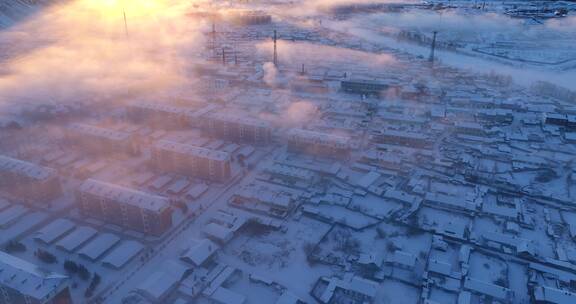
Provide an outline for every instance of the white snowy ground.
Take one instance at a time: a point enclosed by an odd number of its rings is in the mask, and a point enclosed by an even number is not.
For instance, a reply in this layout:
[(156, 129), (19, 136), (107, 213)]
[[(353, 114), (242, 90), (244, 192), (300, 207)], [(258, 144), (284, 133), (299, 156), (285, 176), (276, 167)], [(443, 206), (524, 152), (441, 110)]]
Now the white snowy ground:
[[(564, 71), (558, 71), (542, 67), (525, 65), (520, 67), (491, 60), (480, 57), (475, 57), (450, 51), (440, 49), (436, 49), (436, 58), (443, 64), (475, 72), (487, 74), (493, 72), (500, 74), (512, 76), (517, 83), (524, 85), (530, 85), (534, 82), (539, 81), (546, 81), (553, 82), (571, 89), (576, 89), (576, 85), (573, 79), (576, 79), (576, 69)], [(370, 22), (371, 18), (366, 18), (363, 22), (358, 21), (325, 21), (322, 23), (325, 27), (335, 31), (343, 31), (375, 44), (386, 47), (403, 51), (413, 55), (420, 56), (427, 58), (430, 54), (430, 47), (408, 42), (398, 40), (389, 36), (381, 34), (378, 26)]]
[[(206, 223), (219, 209), (226, 208), (228, 199), (238, 188), (243, 186), (247, 181), (251, 181), (259, 169), (269, 164), (270, 158), (267, 159), (258, 162), (258, 167), (247, 176), (243, 178), (243, 182), (234, 185), (227, 190), (216, 196), (209, 198), (212, 203), (208, 209), (198, 217), (188, 226), (184, 226), (174, 237), (169, 239), (161, 248), (155, 248), (157, 253), (152, 258), (148, 260), (144, 266), (136, 270), (133, 268), (127, 268), (130, 273), (130, 277), (126, 280), (118, 281), (102, 287), (107, 288), (108, 287), (112, 289), (120, 283), (122, 287), (112, 294), (105, 292), (106, 298), (105, 303), (120, 303), (125, 296), (142, 282), (141, 278), (149, 276), (159, 270), (159, 265), (170, 259), (178, 259), (181, 249), (181, 244), (185, 244), (188, 239), (195, 237), (199, 238), (203, 237), (201, 230)], [(263, 269), (261, 273), (266, 273)], [(275, 276), (271, 279), (277, 279)], [(103, 291), (100, 288), (99, 292)]]
[[(326, 13), (326, 8), (331, 6), (370, 2), (370, 3), (387, 2), (383, 0), (365, 1), (360, 2), (347, 0), (333, 1), (315, 1), (297, 2), (277, 7), (273, 12), (277, 14), (281, 20), (294, 25), (319, 31), (328, 36), (334, 33), (344, 33), (352, 37), (360, 38), (373, 45), (404, 51), (411, 54), (428, 58), (430, 54), (430, 46), (403, 41), (399, 41), (395, 38), (400, 31), (414, 32), (429, 38), (434, 30), (439, 32), (437, 42), (442, 43), (452, 42), (461, 45), (456, 52), (436, 48), (436, 58), (444, 64), (473, 72), (484, 73), (497, 72), (498, 74), (509, 75), (520, 84), (529, 85), (534, 82), (543, 80), (553, 82), (571, 89), (576, 88), (576, 84), (572, 80), (576, 75), (576, 18), (573, 14), (563, 18), (536, 21), (510, 18), (503, 13), (505, 9), (500, 1), (487, 1), (486, 10), (480, 10), (470, 7), (472, 1), (451, 2), (457, 9), (440, 10), (410, 9), (397, 13), (351, 14), (336, 18)], [(547, 62), (555, 62), (570, 58), (575, 58), (562, 65), (538, 65), (502, 59), (489, 55), (482, 55), (472, 49), (490, 47), (494, 44), (494, 49), (489, 52), (502, 52), (502, 44), (511, 57), (518, 55), (530, 57), (526, 59)], [(423, 1), (393, 1), (395, 2), (408, 3), (423, 3)]]

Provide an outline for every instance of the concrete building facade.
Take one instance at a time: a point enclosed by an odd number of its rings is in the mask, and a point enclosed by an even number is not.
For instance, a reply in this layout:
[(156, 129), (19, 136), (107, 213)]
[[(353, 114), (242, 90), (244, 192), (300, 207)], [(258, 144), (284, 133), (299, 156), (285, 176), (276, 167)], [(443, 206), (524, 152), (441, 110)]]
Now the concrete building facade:
[(205, 120), (203, 124), (204, 126), (212, 136), (238, 142), (244, 142), (256, 144), (264, 144), (270, 142), (271, 138), (271, 128), (270, 124), (259, 119), (242, 117), (230, 114), (213, 113), (204, 118)]
[(231, 158), (228, 153), (185, 144), (162, 140), (156, 143), (152, 149), (152, 162), (155, 167), (163, 171), (172, 172), (190, 176), (196, 176), (205, 179), (221, 182), (228, 180), (231, 176)]
[(171, 211), (169, 200), (163, 197), (121, 186), (91, 179), (89, 179), (81, 185), (76, 194), (77, 201), (80, 209), (83, 215), (100, 219), (104, 221), (141, 232), (147, 234), (158, 236), (162, 234), (171, 227), (172, 223)]
[(300, 129), (292, 129), (287, 133), (288, 141), (288, 150), (292, 152), (298, 152), (327, 157), (338, 158), (347, 158), (350, 153), (350, 141), (347, 137), (324, 133)]
[(56, 170), (21, 160), (5, 156), (0, 156), (0, 190), (5, 192), (18, 198), (35, 202), (42, 201), (48, 201), (56, 198), (62, 194), (61, 184), (58, 176)]
[(135, 138), (130, 133), (103, 128), (84, 124), (72, 124), (66, 128), (66, 136), (69, 141), (76, 145), (80, 146), (88, 152), (97, 154), (108, 153), (134, 153), (138, 150)]

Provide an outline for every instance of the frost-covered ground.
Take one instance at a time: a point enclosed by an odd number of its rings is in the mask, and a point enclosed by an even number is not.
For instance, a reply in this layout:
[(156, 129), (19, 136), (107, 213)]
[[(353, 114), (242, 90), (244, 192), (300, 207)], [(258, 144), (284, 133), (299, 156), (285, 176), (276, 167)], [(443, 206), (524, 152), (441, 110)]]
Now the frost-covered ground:
[[(458, 6), (437, 10), (419, 7), (408, 7), (398, 11), (376, 12), (369, 14), (360, 14), (350, 13), (342, 14), (340, 18), (327, 18), (321, 15), (306, 16), (307, 23), (358, 37), (379, 47), (389, 47), (427, 58), (430, 56), (433, 32), (437, 31), (436, 50), (437, 59), (445, 64), (484, 73), (492, 71), (512, 76), (516, 80), (527, 85), (535, 81), (551, 79), (566, 86), (574, 86), (569, 79), (575, 78), (576, 58), (574, 51), (576, 32), (576, 17), (569, 14), (568, 17), (537, 20), (531, 19), (511, 18), (503, 14), (504, 8), (495, 3), (483, 9), (471, 9), (467, 6)], [(296, 14), (295, 18), (302, 18)]]

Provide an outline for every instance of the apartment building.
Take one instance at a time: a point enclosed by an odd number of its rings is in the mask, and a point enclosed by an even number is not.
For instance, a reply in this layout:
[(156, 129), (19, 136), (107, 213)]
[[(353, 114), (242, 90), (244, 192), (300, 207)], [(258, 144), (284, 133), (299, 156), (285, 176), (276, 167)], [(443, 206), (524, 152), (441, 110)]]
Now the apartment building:
[(105, 153), (135, 153), (137, 150), (137, 144), (134, 138), (130, 133), (103, 128), (84, 124), (71, 124), (66, 128), (65, 133), (68, 140), (74, 144), (80, 146), (90, 153), (100, 154)]
[(33, 202), (48, 201), (57, 198), (62, 194), (62, 190), (59, 178), (57, 174), (56, 170), (25, 161), (5, 156), (0, 155), (0, 190), (11, 195), (24, 200), (28, 200)]
[(174, 142), (163, 140), (156, 143), (152, 148), (152, 161), (155, 167), (161, 170), (169, 172), (175, 172), (183, 175), (194, 176), (214, 181), (223, 182), (227, 180), (231, 177), (231, 158), (229, 153)]
[(270, 142), (271, 138), (271, 127), (268, 122), (258, 119), (246, 117), (242, 117), (238, 115), (227, 113), (214, 113), (206, 115), (204, 119), (204, 126), (212, 136), (213, 136), (237, 142), (243, 142), (255, 144), (264, 144)]
[(100, 219), (104, 221), (151, 235), (158, 236), (164, 233), (172, 224), (170, 203), (168, 199), (163, 197), (133, 189), (105, 182), (89, 179), (82, 184), (78, 190), (76, 196), (81, 212), (86, 216)]
[(288, 141), (288, 151), (295, 152), (304, 153), (327, 157), (338, 158), (348, 158), (351, 147), (349, 138), (342, 136), (308, 130), (298, 129), (292, 129), (287, 133)]
[(128, 106), (126, 110), (126, 115), (129, 120), (139, 123), (144, 123), (153, 127), (174, 128), (179, 128), (187, 125), (187, 113), (191, 111), (191, 109), (169, 105), (170, 104), (145, 102), (140, 102)]

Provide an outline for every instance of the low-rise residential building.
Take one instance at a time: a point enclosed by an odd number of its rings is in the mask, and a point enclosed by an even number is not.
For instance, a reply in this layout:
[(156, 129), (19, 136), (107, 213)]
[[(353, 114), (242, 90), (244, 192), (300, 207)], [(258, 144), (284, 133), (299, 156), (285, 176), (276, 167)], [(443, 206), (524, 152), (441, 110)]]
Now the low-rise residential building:
[(576, 129), (576, 115), (568, 115), (557, 113), (546, 113), (544, 119), (545, 124), (553, 125), (566, 128), (571, 130)]
[(129, 120), (139, 123), (145, 123), (146, 125), (150, 125), (154, 127), (173, 128), (182, 127), (186, 126), (187, 120), (186, 114), (192, 110), (163, 103), (140, 102), (129, 105), (126, 110), (126, 115)]
[(5, 304), (73, 304), (70, 294), (70, 281), (69, 277), (64, 275), (45, 270), (37, 265), (0, 251), (0, 303)]
[(346, 303), (371, 303), (375, 297), (379, 286), (377, 282), (369, 280), (356, 276), (347, 276), (346, 278), (342, 279), (335, 277), (321, 277), (316, 283), (312, 291), (312, 295), (321, 303), (337, 303), (336, 298)]
[(159, 236), (172, 226), (171, 209), (169, 200), (163, 197), (154, 195), (137, 190), (105, 182), (89, 179), (82, 184), (78, 190), (76, 196), (81, 212), (86, 216), (100, 219), (104, 221), (151, 235)]
[(414, 148), (431, 148), (433, 143), (426, 134), (410, 132), (391, 130), (383, 130), (373, 134), (372, 138), (374, 142), (380, 143), (391, 144), (411, 147)]
[(71, 124), (65, 129), (65, 133), (68, 140), (74, 144), (79, 146), (89, 153), (93, 154), (112, 153), (134, 153), (138, 150), (135, 138), (130, 133), (84, 124)]
[(539, 304), (561, 304), (576, 303), (576, 293), (565, 290), (558, 289), (553, 287), (541, 286), (536, 286), (533, 291), (533, 297), (534, 303)]
[(464, 278), (464, 288), (476, 294), (487, 296), (500, 301), (506, 301), (510, 300), (513, 296), (513, 292), (508, 288), (493, 284), (493, 283), (469, 277)]
[(220, 246), (208, 239), (190, 239), (187, 243), (180, 256), (180, 260), (191, 264), (197, 267), (201, 266), (205, 263), (210, 260), (213, 255), (220, 249)]
[(315, 175), (312, 171), (296, 167), (284, 165), (277, 163), (264, 169), (268, 173), (273, 177), (282, 179), (293, 182), (301, 181), (308, 182), (314, 182)]
[(237, 192), (229, 202), (232, 206), (249, 210), (259, 213), (263, 213), (269, 215), (282, 218), (287, 216), (295, 207), (295, 203), (290, 195), (261, 187), (252, 186), (254, 187), (246, 187)]
[(260, 119), (247, 117), (234, 113), (211, 113), (197, 118), (201, 121), (200, 126), (207, 130), (212, 136), (232, 141), (259, 144), (264, 144), (270, 142), (272, 129), (269, 123)]
[(28, 200), (33, 202), (53, 200), (62, 194), (60, 180), (57, 174), (56, 170), (25, 161), (5, 156), (0, 155), (0, 190), (5, 192), (20, 199)]
[(222, 182), (228, 180), (231, 176), (231, 158), (228, 153), (169, 141), (163, 141), (156, 142), (152, 149), (152, 161), (155, 166), (161, 170), (169, 172), (174, 172), (185, 175), (198, 177), (210, 180)]
[(351, 148), (350, 139), (344, 136), (337, 135), (313, 131), (301, 129), (293, 129), (288, 132), (288, 150), (292, 152), (298, 152), (333, 158), (348, 158)]

